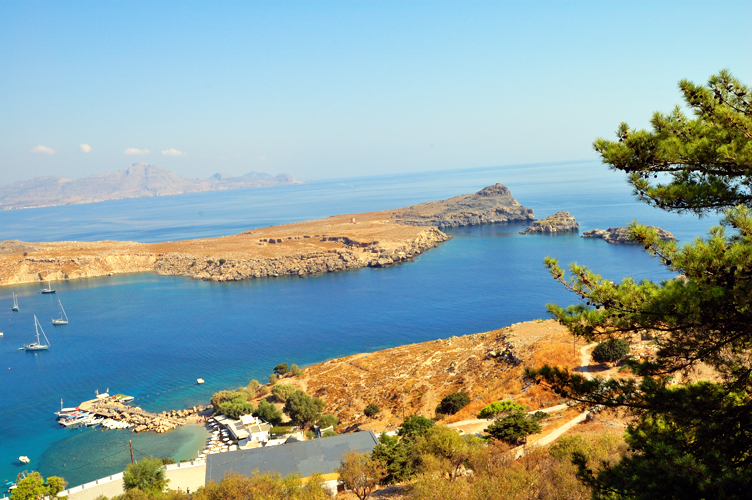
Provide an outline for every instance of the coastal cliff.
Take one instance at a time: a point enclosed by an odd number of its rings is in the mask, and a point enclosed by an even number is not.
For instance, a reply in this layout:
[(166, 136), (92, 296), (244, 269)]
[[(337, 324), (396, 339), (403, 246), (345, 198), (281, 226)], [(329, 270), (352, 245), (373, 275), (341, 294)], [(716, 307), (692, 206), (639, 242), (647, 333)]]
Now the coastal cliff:
[(423, 226), (434, 226), (439, 228), (469, 226), (485, 224), (504, 223), (534, 220), (534, 214), (533, 210), (520, 205), (506, 186), (498, 183), (493, 186), (486, 187), (476, 193), (457, 196), (444, 201), (428, 202), (400, 209), (392, 216), (393, 220), (401, 224)]
[(548, 233), (574, 232), (579, 230), (579, 224), (569, 212), (565, 211), (560, 211), (550, 216), (538, 221), (533, 222), (530, 226), (523, 231), (519, 234)]
[(13, 240), (0, 242), (0, 285), (88, 278), (138, 272), (153, 272), (210, 281), (228, 281), (289, 275), (305, 276), (368, 267), (385, 267), (409, 261), (426, 251), (451, 238), (437, 228), (534, 219), (532, 210), (521, 206), (503, 185), (495, 184), (476, 193), (400, 209), (360, 214), (339, 215), (323, 219), (257, 229), (230, 236), (147, 244), (117, 241), (30, 243)]
[[(595, 229), (583, 232), (582, 237), (585, 238), (600, 238), (611, 244), (635, 244), (637, 243), (631, 236), (629, 227), (618, 227), (616, 228), (610, 228), (606, 230)], [(674, 235), (670, 232), (654, 226), (649, 226), (656, 230), (658, 237), (666, 241), (676, 241)]]

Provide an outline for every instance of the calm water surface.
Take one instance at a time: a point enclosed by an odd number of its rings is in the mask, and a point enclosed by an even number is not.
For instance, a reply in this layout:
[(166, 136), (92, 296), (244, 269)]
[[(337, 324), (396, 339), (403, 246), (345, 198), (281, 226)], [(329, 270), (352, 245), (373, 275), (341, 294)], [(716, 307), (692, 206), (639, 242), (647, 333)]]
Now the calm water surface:
[[(190, 426), (162, 435), (88, 429), (64, 430), (53, 419), (62, 397), (68, 406), (93, 397), (95, 389), (134, 395), (137, 405), (154, 412), (205, 403), (214, 391), (247, 384), (253, 378), (265, 381), (275, 364), (284, 361), (302, 366), (353, 353), (499, 328), (514, 322), (546, 317), (545, 303), (574, 301), (547, 274), (541, 263), (546, 255), (590, 265), (598, 272), (615, 281), (627, 276), (656, 281), (672, 277), (638, 247), (613, 245), (577, 236), (518, 235), (525, 225), (510, 224), (446, 231), (455, 238), (422, 255), (414, 262), (387, 269), (366, 269), (305, 278), (288, 277), (228, 283), (214, 283), (145, 274), (56, 283), (57, 295), (38, 295), (39, 286), (26, 285), (0, 289), (0, 415), (0, 475), (9, 480), (25, 468), (64, 476), (73, 486), (121, 470), (129, 460), (127, 441), (133, 439), (137, 456), (171, 456), (177, 459), (194, 457), (206, 438), (202, 427)], [(705, 232), (714, 221), (669, 215), (635, 202), (621, 177), (595, 162), (507, 167), (338, 180), (275, 188), (208, 193), (40, 209), (0, 212), (0, 238), (30, 241), (115, 239), (148, 242), (232, 234), (251, 228), (350, 213), (391, 208), (473, 192), (497, 181), (506, 184), (520, 203), (534, 209), (538, 218), (567, 209), (580, 221), (581, 230), (624, 225), (634, 219), (668, 229), (684, 242)], [(33, 339), (33, 314), (38, 316), (52, 345), (50, 351), (33, 354), (17, 350)], [(57, 298), (65, 305), (71, 324), (53, 328), (51, 318), (58, 316)], [(19, 294), (20, 313), (10, 312), (11, 292)], [(28, 455), (33, 462), (25, 467), (15, 461), (19, 455)], [(194, 384), (199, 376), (207, 381), (202, 387)]]

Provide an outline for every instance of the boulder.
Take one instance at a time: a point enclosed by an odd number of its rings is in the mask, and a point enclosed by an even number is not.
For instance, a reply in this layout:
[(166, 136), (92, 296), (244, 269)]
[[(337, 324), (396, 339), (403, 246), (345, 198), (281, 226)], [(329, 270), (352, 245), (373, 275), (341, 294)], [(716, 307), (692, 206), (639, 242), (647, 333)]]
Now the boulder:
[(571, 214), (566, 211), (561, 211), (543, 219), (533, 222), (530, 226), (519, 234), (545, 233), (575, 232), (579, 230), (579, 225)]

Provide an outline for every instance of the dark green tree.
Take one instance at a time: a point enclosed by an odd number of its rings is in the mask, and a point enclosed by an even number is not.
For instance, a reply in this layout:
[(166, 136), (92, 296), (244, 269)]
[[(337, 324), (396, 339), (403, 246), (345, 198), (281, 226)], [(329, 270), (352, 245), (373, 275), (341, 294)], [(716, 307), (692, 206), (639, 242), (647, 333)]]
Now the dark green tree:
[(289, 396), (297, 390), (296, 386), (292, 384), (278, 384), (273, 386), (271, 392), (280, 403), (284, 403)]
[(143, 458), (134, 464), (128, 464), (124, 472), (123, 479), (123, 483), (125, 491), (136, 488), (145, 492), (162, 492), (169, 481), (166, 477), (164, 465), (159, 458), (150, 457), (148, 458)]
[(630, 353), (630, 347), (628, 342), (621, 338), (615, 338), (613, 339), (609, 339), (599, 343), (593, 350), (591, 354), (593, 360), (599, 363), (613, 363), (623, 359)]
[(290, 372), (290, 369), (288, 363), (281, 363), (277, 365), (276, 365), (273, 370), (275, 374), (279, 375), (280, 376), (284, 375)]
[(452, 415), (456, 413), (469, 404), (471, 400), (468, 394), (464, 392), (457, 392), (448, 395), (443, 398), (437, 406), (435, 410), (437, 414)]
[(492, 437), (513, 445), (523, 443), (529, 435), (536, 434), (541, 432), (540, 420), (545, 418), (546, 414), (542, 412), (537, 412), (533, 415), (529, 415), (521, 410), (513, 410), (504, 416), (500, 417), (490, 424), (486, 431)]
[[(565, 308), (549, 304), (549, 311), (576, 336), (595, 341), (649, 331), (659, 348), (653, 361), (629, 361), (627, 365), (637, 377), (629, 379), (586, 379), (582, 375), (551, 367), (529, 373), (567, 397), (591, 405), (630, 408), (636, 417), (625, 434), (633, 453), (594, 474), (583, 465), (580, 472), (599, 498), (748, 498), (752, 482), (752, 314), (752, 91), (723, 70), (703, 87), (684, 80), (678, 85), (694, 117), (689, 119), (678, 107), (668, 115), (655, 113), (651, 130), (635, 130), (622, 123), (617, 132), (618, 141), (597, 140), (594, 146), (609, 167), (626, 173), (638, 198), (663, 210), (704, 215), (723, 212), (721, 226), (712, 228), (707, 237), (679, 247), (675, 242), (663, 242), (652, 229), (632, 223), (631, 236), (678, 277), (662, 283), (624, 279), (619, 285), (604, 279), (585, 267), (572, 264), (568, 278), (555, 259), (545, 259), (552, 276), (581, 298), (582, 303)], [(677, 376), (691, 373), (700, 363), (715, 370), (714, 381), (674, 385)]]
[(422, 416), (416, 415), (410, 415), (403, 421), (398, 430), (398, 435), (404, 437), (411, 437), (424, 436), (429, 429), (435, 426), (435, 423), (431, 420)]
[(320, 417), (317, 422), (317, 425), (322, 428), (332, 427), (336, 427), (340, 421), (333, 415), (329, 414), (325, 414)]
[(295, 424), (305, 428), (310, 427), (319, 417), (325, 405), (321, 399), (317, 398), (312, 398), (301, 390), (297, 390), (286, 399), (284, 410)]
[(379, 442), (372, 451), (372, 457), (382, 463), (388, 473), (383, 480), (383, 484), (392, 484), (404, 482), (414, 477), (420, 470), (420, 456), (415, 439), (401, 439), (383, 434), (379, 438)]
[(274, 404), (269, 402), (265, 400), (261, 400), (255, 413), (253, 414), (274, 425), (278, 425), (282, 419), (282, 412)]
[(380, 408), (374, 403), (370, 403), (365, 407), (364, 411), (364, 415), (367, 417), (371, 418), (378, 414), (380, 412)]
[(482, 409), (477, 416), (480, 419), (492, 419), (510, 412), (518, 410), (521, 411), (526, 407), (510, 400), (505, 400), (503, 401), (497, 401), (488, 405)]

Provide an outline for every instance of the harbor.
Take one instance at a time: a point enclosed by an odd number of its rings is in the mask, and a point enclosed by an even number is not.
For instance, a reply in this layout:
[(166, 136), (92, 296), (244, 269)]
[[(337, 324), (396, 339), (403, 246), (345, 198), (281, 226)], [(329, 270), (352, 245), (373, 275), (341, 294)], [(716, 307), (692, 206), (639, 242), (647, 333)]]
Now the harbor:
[(138, 407), (128, 406), (129, 402), (133, 401), (133, 397), (120, 394), (112, 396), (106, 393), (97, 395), (95, 399), (84, 401), (74, 408), (62, 408), (61, 402), (61, 412), (56, 412), (60, 425), (67, 428), (75, 428), (85, 426), (100, 426), (106, 429), (129, 429), (133, 432), (147, 432), (164, 433), (186, 424), (203, 422), (206, 418), (207, 408), (203, 406), (196, 406), (183, 410), (164, 411), (160, 413), (150, 413)]

